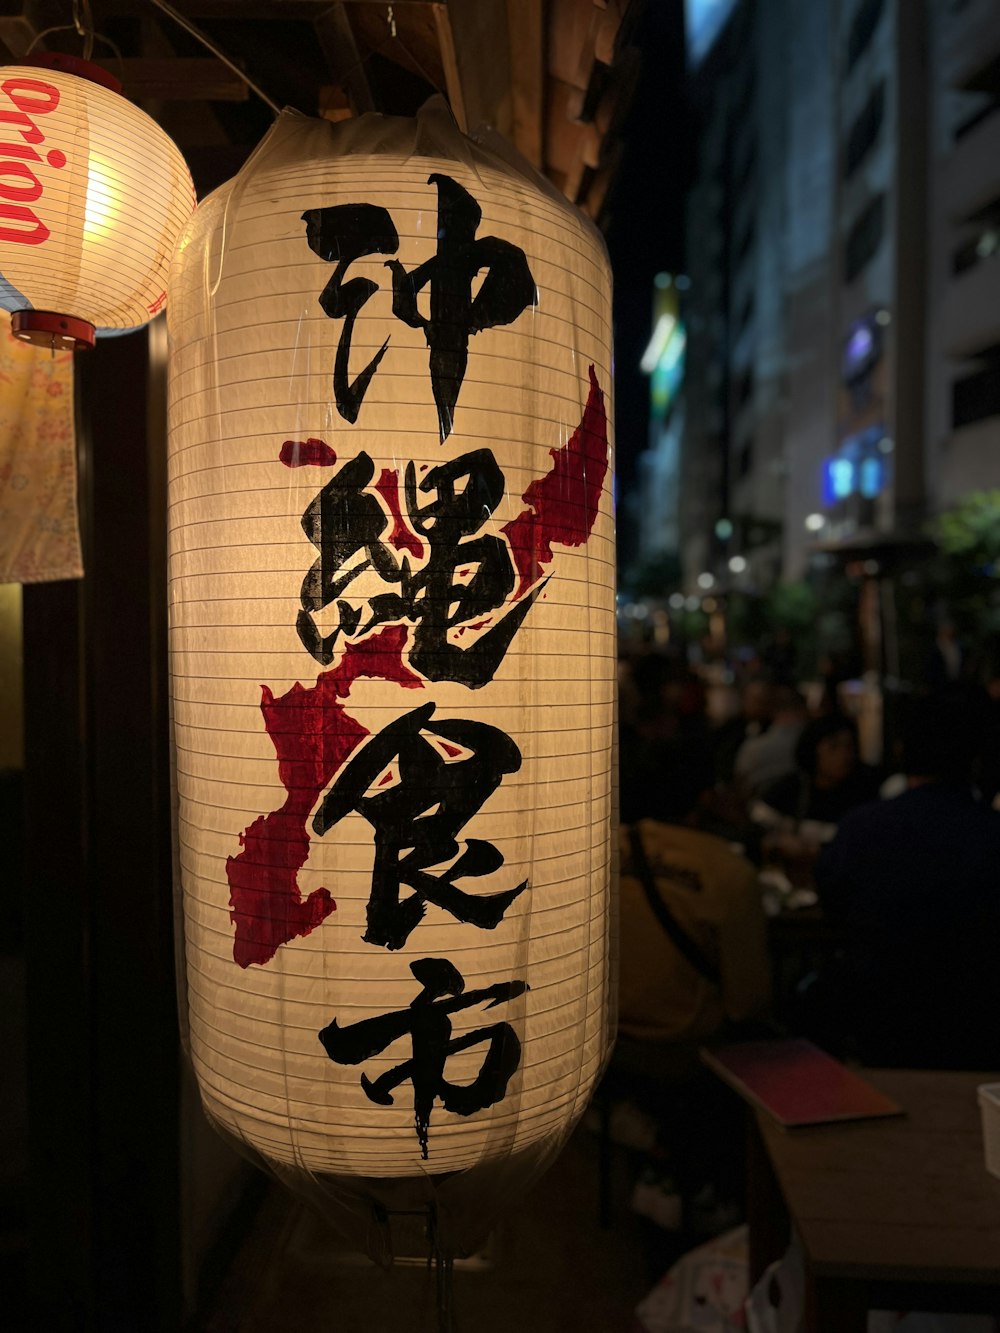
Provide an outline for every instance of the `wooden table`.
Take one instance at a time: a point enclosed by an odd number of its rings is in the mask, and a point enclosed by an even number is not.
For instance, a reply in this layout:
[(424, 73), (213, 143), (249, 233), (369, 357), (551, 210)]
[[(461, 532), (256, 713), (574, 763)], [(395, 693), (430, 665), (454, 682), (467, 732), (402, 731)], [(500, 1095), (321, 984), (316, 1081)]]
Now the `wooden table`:
[(847, 1333), (864, 1329), (867, 1309), (1000, 1314), (1000, 1180), (985, 1172), (976, 1085), (998, 1080), (998, 1074), (869, 1069), (864, 1076), (906, 1109), (907, 1116), (785, 1131), (762, 1110), (752, 1114), (749, 1194), (752, 1280), (781, 1252), (791, 1220), (802, 1237), (810, 1279), (809, 1323), (815, 1333)]

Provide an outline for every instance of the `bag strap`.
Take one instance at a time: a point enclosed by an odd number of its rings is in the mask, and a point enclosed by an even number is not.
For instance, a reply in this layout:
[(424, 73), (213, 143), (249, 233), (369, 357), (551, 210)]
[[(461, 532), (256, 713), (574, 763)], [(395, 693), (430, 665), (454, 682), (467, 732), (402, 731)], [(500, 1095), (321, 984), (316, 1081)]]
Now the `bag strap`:
[(638, 827), (633, 825), (629, 830), (634, 870), (643, 888), (648, 903), (662, 928), (683, 956), (700, 975), (714, 985), (721, 988), (721, 975), (719, 969), (709, 960), (700, 947), (681, 925), (656, 888), (655, 882)]

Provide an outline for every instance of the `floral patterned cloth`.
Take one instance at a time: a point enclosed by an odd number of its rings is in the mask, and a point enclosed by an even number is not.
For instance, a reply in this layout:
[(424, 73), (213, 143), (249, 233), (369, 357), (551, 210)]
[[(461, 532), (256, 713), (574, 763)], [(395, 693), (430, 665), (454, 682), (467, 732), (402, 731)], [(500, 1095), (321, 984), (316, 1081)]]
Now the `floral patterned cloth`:
[(10, 333), (9, 316), (0, 311), (0, 577), (0, 582), (30, 583), (82, 577), (83, 571), (78, 525), (72, 353), (53, 353), (17, 340)]
[(739, 1333), (747, 1328), (744, 1307), (748, 1292), (749, 1256), (748, 1228), (744, 1225), (684, 1254), (635, 1309), (641, 1333)]

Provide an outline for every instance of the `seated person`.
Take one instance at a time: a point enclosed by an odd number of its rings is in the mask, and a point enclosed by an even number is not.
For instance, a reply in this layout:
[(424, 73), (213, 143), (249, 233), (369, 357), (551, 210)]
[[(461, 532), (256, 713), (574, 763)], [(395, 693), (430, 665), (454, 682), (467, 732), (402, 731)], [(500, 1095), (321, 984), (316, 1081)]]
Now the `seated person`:
[(633, 677), (638, 691), (637, 704), (631, 721), (622, 720), (619, 731), (619, 796), (622, 822), (630, 823), (655, 815), (675, 772), (682, 768), (695, 769), (706, 787), (711, 785), (712, 763), (711, 737), (705, 713), (704, 686), (677, 661), (656, 653), (637, 661)]
[(877, 772), (859, 761), (856, 726), (843, 714), (828, 714), (808, 724), (800, 736), (795, 752), (797, 770), (774, 783), (751, 805), (750, 814), (754, 822), (776, 834), (775, 844), (780, 851), (783, 844), (782, 835), (791, 835), (795, 845), (784, 839), (789, 851), (804, 855), (817, 853), (820, 845), (831, 840), (842, 817), (853, 809), (878, 797)]
[(751, 677), (741, 689), (739, 712), (716, 727), (712, 740), (716, 787), (725, 787), (733, 781), (736, 757), (744, 742), (763, 734), (770, 723), (772, 707), (772, 686), (762, 677)]
[[(763, 1016), (770, 1002), (770, 972), (761, 895), (753, 867), (719, 838), (691, 827), (699, 801), (712, 775), (686, 765), (682, 755), (659, 775), (655, 815), (621, 830), (621, 863), (619, 955), (619, 1030), (610, 1086), (646, 1107), (658, 1125), (660, 1170), (665, 1162), (682, 1198), (707, 1199), (726, 1210), (743, 1196), (743, 1113), (737, 1098), (706, 1070), (698, 1055), (699, 1044), (719, 1033), (727, 1020), (743, 1022)], [(644, 877), (660, 909), (654, 909), (643, 883)], [(641, 855), (637, 859), (632, 835), (641, 839)], [(670, 929), (664, 924), (663, 905), (667, 906)]]
[(690, 1043), (692, 1047), (718, 1030), (727, 1019), (738, 1021), (759, 1017), (768, 1006), (771, 989), (762, 899), (753, 867), (719, 838), (691, 827), (704, 781), (679, 766), (660, 790), (659, 818), (643, 819), (637, 826), (655, 892), (708, 967), (709, 977), (683, 953), (651, 907), (627, 828), (621, 828), (620, 952), (619, 1025), (622, 1035), (646, 1042)]
[(802, 696), (791, 686), (777, 686), (772, 693), (772, 721), (767, 730), (744, 741), (737, 752), (734, 765), (734, 779), (745, 799), (754, 800), (778, 780), (795, 770), (795, 749), (808, 720), (808, 713)]
[(818, 980), (810, 1007), (819, 1025), (851, 1035), (865, 1063), (930, 1068), (1000, 1069), (1000, 815), (981, 800), (972, 782), (980, 735), (980, 716), (966, 701), (927, 698), (914, 706), (903, 743), (908, 790), (894, 799), (866, 805), (846, 815), (816, 866), (816, 883), (828, 917), (843, 924), (846, 934), (844, 958)]

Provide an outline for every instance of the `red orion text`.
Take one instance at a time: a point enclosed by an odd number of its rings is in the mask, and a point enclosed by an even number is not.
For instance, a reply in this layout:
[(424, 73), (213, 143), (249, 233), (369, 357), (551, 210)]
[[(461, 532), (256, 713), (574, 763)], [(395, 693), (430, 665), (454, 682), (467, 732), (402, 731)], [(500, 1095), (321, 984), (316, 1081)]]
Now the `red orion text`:
[[(60, 91), (51, 84), (31, 78), (17, 77), (0, 82), (0, 89), (6, 100), (0, 98), (0, 210), (0, 221), (11, 225), (0, 225), (0, 240), (27, 245), (39, 245), (49, 237), (50, 231), (29, 206), (40, 199), (44, 189), (30, 164), (44, 161), (36, 146), (45, 143), (45, 136), (37, 126), (35, 118), (52, 113), (60, 102)], [(57, 170), (66, 164), (66, 155), (59, 149), (49, 149), (43, 159)], [(15, 138), (15, 131), (20, 137), (20, 143)]]

